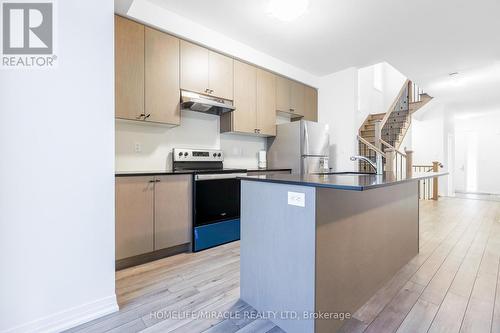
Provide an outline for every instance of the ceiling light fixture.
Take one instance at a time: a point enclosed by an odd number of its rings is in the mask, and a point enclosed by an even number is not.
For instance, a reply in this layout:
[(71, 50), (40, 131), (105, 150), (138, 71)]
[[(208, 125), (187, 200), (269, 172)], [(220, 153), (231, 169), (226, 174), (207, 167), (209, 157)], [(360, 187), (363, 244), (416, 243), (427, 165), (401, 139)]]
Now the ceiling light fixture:
[(268, 14), (282, 21), (289, 22), (299, 17), (305, 13), (309, 5), (309, 0), (270, 0), (268, 6)]

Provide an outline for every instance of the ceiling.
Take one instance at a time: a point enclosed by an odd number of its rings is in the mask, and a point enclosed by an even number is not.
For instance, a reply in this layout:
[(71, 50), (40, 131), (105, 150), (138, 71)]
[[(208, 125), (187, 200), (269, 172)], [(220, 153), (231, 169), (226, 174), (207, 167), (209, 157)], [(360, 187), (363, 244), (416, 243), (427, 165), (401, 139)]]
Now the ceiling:
[[(149, 0), (156, 4), (218, 32), (318, 76), (326, 75), (352, 66), (360, 67), (386, 61), (436, 96), (447, 92), (446, 85), (439, 87), (439, 82), (447, 82), (449, 73), (483, 70), (495, 65), (500, 58), (500, 0), (431, 0), (409, 1), (387, 0), (311, 0), (305, 14), (291, 22), (280, 21), (266, 13), (269, 0), (181, 0)], [(451, 92), (455, 92), (457, 87), (451, 85)], [(436, 84), (439, 89), (432, 91)]]

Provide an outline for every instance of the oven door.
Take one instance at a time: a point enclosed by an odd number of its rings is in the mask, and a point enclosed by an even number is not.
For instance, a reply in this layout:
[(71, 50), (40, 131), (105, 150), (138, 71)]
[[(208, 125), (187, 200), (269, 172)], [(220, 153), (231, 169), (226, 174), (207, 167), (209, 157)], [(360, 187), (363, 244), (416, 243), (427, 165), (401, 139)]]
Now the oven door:
[(234, 177), (229, 178), (225, 177), (218, 177), (215, 175), (200, 175), (196, 177), (195, 186), (195, 209), (194, 214), (195, 218), (194, 225), (195, 227), (224, 221), (238, 219), (240, 216), (240, 180)]

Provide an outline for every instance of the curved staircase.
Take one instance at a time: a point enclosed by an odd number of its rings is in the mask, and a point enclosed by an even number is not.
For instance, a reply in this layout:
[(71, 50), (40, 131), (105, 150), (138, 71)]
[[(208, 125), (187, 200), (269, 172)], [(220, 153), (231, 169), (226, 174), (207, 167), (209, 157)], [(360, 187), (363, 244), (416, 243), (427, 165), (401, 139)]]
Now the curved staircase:
[[(374, 160), (376, 155), (376, 148), (380, 151), (384, 152), (388, 149), (394, 150), (396, 154), (401, 160), (407, 155), (399, 150), (399, 149), (411, 124), (411, 115), (429, 102), (432, 98), (415, 84), (407, 79), (396, 98), (386, 113), (370, 114), (359, 129), (359, 154)], [(368, 172), (373, 171), (367, 162), (359, 161), (359, 170), (363, 172)], [(403, 161), (401, 161), (401, 168), (402, 170)]]

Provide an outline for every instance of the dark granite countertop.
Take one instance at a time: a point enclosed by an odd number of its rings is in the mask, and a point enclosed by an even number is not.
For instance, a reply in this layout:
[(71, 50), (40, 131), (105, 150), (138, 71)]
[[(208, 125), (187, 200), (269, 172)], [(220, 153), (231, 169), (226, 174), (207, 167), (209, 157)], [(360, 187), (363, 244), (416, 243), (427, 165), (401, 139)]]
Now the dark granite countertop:
[[(170, 169), (168, 170), (164, 170), (132, 171), (119, 171), (115, 172), (115, 177), (138, 176), (146, 176), (165, 175), (188, 174), (194, 174), (194, 170), (181, 170), (175, 171)], [(282, 171), (291, 171), (291, 169), (265, 168), (267, 169), (250, 168), (246, 169), (242, 168), (248, 172), (259, 172)]]
[(447, 172), (428, 172), (424, 173), (415, 173), (412, 177), (402, 178), (397, 178), (384, 175), (347, 173), (339, 174), (305, 175), (289, 174), (250, 176), (238, 177), (243, 180), (267, 182), (306, 186), (317, 187), (323, 187), (335, 189), (362, 191), (380, 187), (389, 186), (405, 182), (416, 181), (423, 179), (437, 177), (447, 175)]
[(160, 171), (119, 171), (115, 172), (115, 176), (117, 177), (136, 176), (151, 176), (168, 175), (187, 174), (191, 174), (195, 173), (191, 170), (180, 170), (176, 171), (172, 170), (162, 170)]
[(291, 169), (287, 168), (266, 168), (262, 169), (256, 168), (246, 168), (247, 172), (264, 172), (281, 171), (291, 171)]

